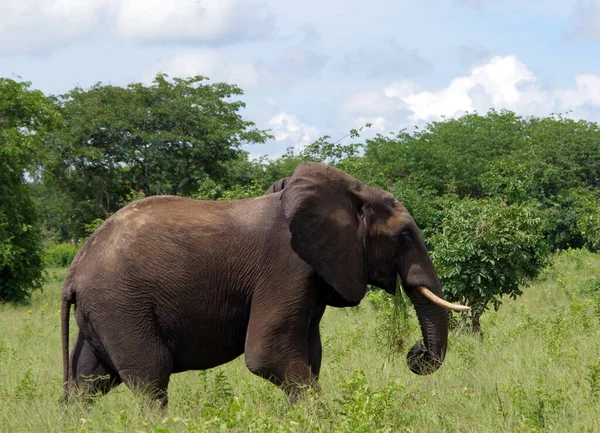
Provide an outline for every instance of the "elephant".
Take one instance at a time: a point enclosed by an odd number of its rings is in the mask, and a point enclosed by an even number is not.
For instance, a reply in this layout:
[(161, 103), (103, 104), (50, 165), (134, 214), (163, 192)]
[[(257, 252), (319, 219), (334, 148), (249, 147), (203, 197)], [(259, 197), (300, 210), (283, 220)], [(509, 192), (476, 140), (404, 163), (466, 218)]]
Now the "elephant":
[[(307, 385), (316, 385), (320, 371), (322, 352), (319, 324), (327, 306), (348, 307), (359, 305), (366, 293), (368, 283), (394, 294), (399, 275), (403, 288), (414, 305), (423, 337), (408, 353), (407, 362), (411, 372), (428, 375), (440, 367), (445, 356), (448, 332), (447, 309), (462, 309), (443, 300), (442, 288), (417, 226), (406, 208), (390, 193), (365, 185), (342, 170), (320, 163), (298, 164), (292, 176), (276, 182), (263, 197), (226, 201), (203, 201), (174, 196), (153, 196), (129, 204), (107, 219), (87, 240), (72, 263), (62, 287), (61, 314), (64, 395), (101, 395), (122, 382), (131, 387), (142, 386), (144, 394), (166, 406), (168, 384), (172, 373), (208, 369), (245, 355), (245, 364), (251, 372), (274, 383), (291, 396)], [(69, 357), (69, 321), (72, 305), (79, 330)]]

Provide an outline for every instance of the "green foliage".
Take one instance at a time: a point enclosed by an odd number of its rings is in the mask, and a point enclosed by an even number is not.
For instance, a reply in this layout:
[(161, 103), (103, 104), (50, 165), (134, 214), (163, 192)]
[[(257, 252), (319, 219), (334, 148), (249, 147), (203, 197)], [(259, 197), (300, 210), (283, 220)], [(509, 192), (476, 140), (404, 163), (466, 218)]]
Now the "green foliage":
[(396, 356), (400, 352), (407, 350), (410, 347), (407, 339), (418, 330), (410, 319), (412, 315), (410, 309), (409, 302), (402, 288), (398, 286), (396, 294), (392, 296), (380, 289), (369, 290), (366, 297), (371, 306), (375, 310), (377, 321), (376, 335), (379, 347), (392, 356)]
[(61, 243), (47, 247), (44, 253), (44, 262), (46, 266), (55, 267), (65, 267), (69, 266), (76, 255), (79, 249), (76, 245), (69, 243)]
[(564, 179), (564, 173), (560, 168), (540, 160), (536, 160), (534, 155), (523, 155), (519, 154), (500, 158), (495, 158), (489, 161), (489, 170), (482, 174), (480, 179), (483, 190), (491, 196), (500, 197), (511, 203), (528, 201), (534, 199), (544, 203), (549, 203), (558, 196), (563, 189), (567, 187), (569, 183)]
[(546, 221), (546, 235), (548, 244), (552, 250), (585, 247), (591, 250), (598, 250), (600, 246), (600, 193), (597, 189), (580, 187), (564, 190), (547, 208)]
[(450, 300), (471, 305), (473, 314), (479, 315), (491, 305), (497, 310), (504, 295), (514, 298), (522, 294), (521, 288), (528, 280), (535, 277), (547, 263), (547, 251), (542, 232), (542, 218), (538, 207), (533, 204), (515, 204), (509, 205), (502, 201), (491, 199), (463, 199), (446, 209), (442, 231), (432, 237), (433, 250), (432, 257), (446, 295)]
[(575, 201), (574, 206), (577, 217), (576, 223), (577, 233), (580, 234), (586, 246), (592, 251), (600, 250), (600, 189), (580, 189), (572, 192), (571, 196), (575, 197)]
[(393, 382), (380, 391), (373, 391), (363, 370), (357, 370), (341, 385), (342, 397), (339, 402), (342, 410), (341, 415), (341, 424), (338, 431), (365, 432), (391, 432), (395, 430), (389, 421), (393, 412), (397, 410), (395, 397), (404, 390)]
[(347, 139), (354, 140), (358, 139), (364, 128), (368, 128), (372, 125), (368, 123), (359, 129), (351, 129), (349, 133), (336, 141), (331, 141), (331, 137), (326, 135), (319, 138), (314, 142), (297, 151), (293, 148), (288, 148), (286, 153), (282, 157), (272, 161), (263, 161), (264, 170), (262, 178), (267, 187), (277, 180), (291, 175), (298, 164), (305, 162), (319, 162), (334, 166), (343, 170), (368, 184), (373, 184), (374, 177), (370, 171), (371, 167), (360, 154), (363, 150), (363, 144), (353, 142), (347, 143)]
[(494, 158), (509, 154), (523, 145), (524, 120), (510, 111), (497, 112), (493, 110), (484, 115), (468, 114), (459, 118), (430, 123), (422, 129), (416, 128), (413, 134), (403, 130), (394, 137), (388, 138), (381, 135), (367, 142), (365, 156), (381, 169), (392, 182), (399, 178), (413, 177), (422, 185), (433, 189), (439, 193), (455, 193), (462, 197), (468, 195), (478, 197), (484, 194), (479, 180), (488, 169), (489, 162)]
[(41, 92), (29, 89), (29, 83), (0, 78), (0, 302), (23, 302), (29, 299), (31, 292), (41, 287), (42, 275), (42, 239), (37, 215), (28, 187), (25, 182), (25, 172), (35, 173), (43, 137), (48, 130), (60, 126), (60, 120), (53, 105)]
[(400, 180), (395, 183), (388, 189), (406, 208), (410, 212), (422, 233), (426, 244), (430, 247), (430, 240), (433, 235), (440, 232), (442, 228), (442, 221), (447, 212), (458, 200), (457, 196), (450, 194), (440, 196), (436, 195), (434, 190), (420, 186), (415, 180), (410, 178)]
[(527, 134), (529, 146), (538, 160), (559, 168), (561, 174), (565, 182), (571, 187), (580, 186), (596, 188), (600, 186), (600, 147), (598, 143), (600, 136), (600, 126), (596, 123), (583, 120), (573, 120), (560, 115), (555, 115), (543, 118), (532, 117), (528, 123)]
[[(132, 191), (142, 191), (145, 196), (160, 194), (191, 195), (197, 192), (200, 184), (208, 178), (220, 182), (227, 174), (225, 163), (236, 158), (240, 154), (239, 145), (266, 141), (268, 134), (255, 128), (253, 123), (243, 120), (239, 113), (245, 103), (233, 99), (243, 94), (237, 86), (224, 83), (205, 84), (205, 77), (198, 76), (186, 79), (169, 79), (164, 75), (158, 75), (149, 87), (137, 82), (124, 87), (98, 84), (87, 90), (76, 88), (58, 98), (62, 114), (68, 127), (47, 141), (50, 151), (45, 168), (45, 182), (54, 185), (67, 194), (72, 204), (69, 210), (80, 224), (85, 224), (97, 218), (107, 218), (127, 201), (126, 196)], [(84, 235), (82, 225), (76, 234), (79, 238)]]

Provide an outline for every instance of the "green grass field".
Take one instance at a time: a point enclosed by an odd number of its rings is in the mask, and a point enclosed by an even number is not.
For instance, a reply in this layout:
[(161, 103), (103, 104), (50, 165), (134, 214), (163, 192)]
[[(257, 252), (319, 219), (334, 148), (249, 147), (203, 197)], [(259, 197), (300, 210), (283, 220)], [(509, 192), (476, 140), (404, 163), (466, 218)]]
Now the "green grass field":
[(123, 385), (97, 401), (92, 407), (74, 405), (66, 408), (58, 404), (62, 381), (59, 318), (59, 291), (66, 270), (50, 269), (43, 293), (37, 293), (29, 307), (0, 306), (0, 432), (213, 432), (217, 431), (258, 432), (500, 432), (515, 431), (600, 432), (600, 255), (577, 251), (569, 251), (556, 256), (551, 267), (516, 300), (507, 300), (498, 312), (489, 312), (482, 316), (483, 338), (467, 333), (451, 332), (447, 357), (443, 367), (432, 375), (422, 377), (411, 374), (405, 364), (405, 353), (419, 336), (415, 316), (410, 317), (406, 347), (394, 355), (385, 341), (391, 302), (385, 294), (377, 292), (355, 309), (328, 309), (322, 323), (324, 351), (320, 394), (310, 392), (301, 403), (290, 406), (276, 387), (246, 371), (242, 357), (222, 367), (203, 372), (189, 372), (172, 376), (170, 388), (170, 405), (166, 414), (145, 405)]

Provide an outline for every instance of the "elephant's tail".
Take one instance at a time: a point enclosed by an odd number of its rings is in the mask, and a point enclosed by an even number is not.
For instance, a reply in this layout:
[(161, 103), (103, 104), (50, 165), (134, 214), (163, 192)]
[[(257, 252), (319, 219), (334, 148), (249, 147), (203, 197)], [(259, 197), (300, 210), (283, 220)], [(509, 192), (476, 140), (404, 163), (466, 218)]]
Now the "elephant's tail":
[(63, 366), (63, 385), (65, 393), (64, 398), (67, 398), (69, 379), (69, 332), (70, 310), (72, 304), (74, 304), (74, 293), (69, 290), (63, 290), (61, 302), (61, 336), (62, 344)]

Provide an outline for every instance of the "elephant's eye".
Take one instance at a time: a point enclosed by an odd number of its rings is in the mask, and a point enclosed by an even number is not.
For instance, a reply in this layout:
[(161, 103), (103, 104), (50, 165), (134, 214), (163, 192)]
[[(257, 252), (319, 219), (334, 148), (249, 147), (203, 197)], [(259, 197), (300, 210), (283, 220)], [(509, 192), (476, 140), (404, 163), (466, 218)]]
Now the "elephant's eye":
[(410, 241), (412, 238), (412, 234), (410, 229), (404, 229), (399, 233), (397, 237), (399, 241), (404, 242)]

